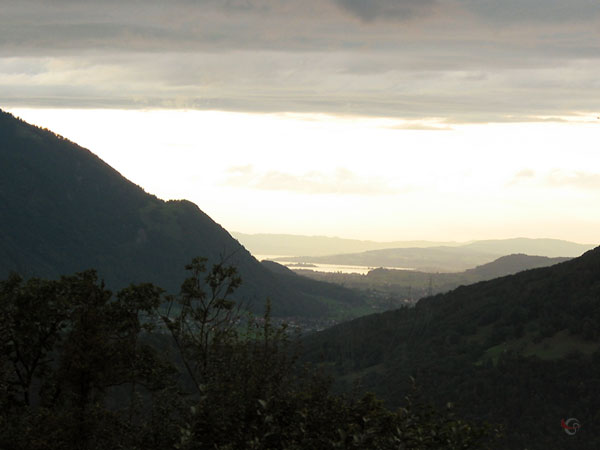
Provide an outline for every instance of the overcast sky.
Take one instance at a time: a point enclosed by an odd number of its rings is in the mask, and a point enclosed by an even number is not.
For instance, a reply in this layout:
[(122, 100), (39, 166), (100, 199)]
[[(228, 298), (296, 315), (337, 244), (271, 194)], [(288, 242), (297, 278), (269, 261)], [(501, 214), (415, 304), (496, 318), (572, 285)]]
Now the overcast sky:
[[(163, 198), (189, 198), (229, 229), (247, 232), (290, 232), (381, 239), (463, 239), (520, 235), (570, 238), (577, 241), (600, 242), (600, 163), (597, 152), (600, 133), (600, 5), (597, 0), (175, 0), (0, 0), (0, 107), (55, 130), (89, 147), (127, 176)], [(260, 218), (247, 214), (249, 201)], [(202, 178), (191, 172), (202, 162)], [(157, 176), (168, 167), (172, 175)]]
[(313, 0), (2, 0), (0, 19), (0, 104), (7, 105), (135, 108), (146, 107), (212, 109), (255, 112), (319, 112), (411, 118), (436, 118), (451, 122), (521, 121), (578, 115), (600, 110), (600, 5), (594, 0)]

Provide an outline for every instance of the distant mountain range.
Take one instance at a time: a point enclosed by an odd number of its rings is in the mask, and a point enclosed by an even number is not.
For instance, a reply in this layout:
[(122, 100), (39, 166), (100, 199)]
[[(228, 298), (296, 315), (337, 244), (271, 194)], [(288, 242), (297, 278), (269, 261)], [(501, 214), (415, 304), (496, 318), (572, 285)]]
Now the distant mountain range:
[(292, 256), (324, 256), (345, 253), (352, 253), (393, 248), (451, 246), (460, 244), (452, 242), (437, 242), (421, 240), (407, 241), (379, 242), (374, 241), (346, 239), (335, 237), (294, 235), (288, 234), (248, 234), (236, 232), (231, 232), (232, 236), (239, 240), (253, 255)]
[(89, 151), (49, 131), (28, 124), (0, 110), (0, 277), (14, 270), (25, 276), (55, 277), (94, 267), (110, 288), (120, 288), (132, 282), (153, 282), (175, 294), (186, 275), (183, 267), (195, 256), (207, 257), (213, 263), (223, 260), (237, 267), (243, 280), (238, 297), (249, 300), (259, 312), (267, 296), (273, 301), (273, 314), (283, 316), (297, 315), (322, 317), (331, 311), (363, 305), (364, 300), (354, 292), (336, 285), (328, 285), (299, 277), (292, 286), (289, 282), (289, 276), (276, 273), (261, 264), (224, 229), (189, 201), (162, 201), (129, 181)]
[(566, 241), (551, 239), (538, 239), (517, 238), (513, 239), (477, 241), (471, 243), (452, 246), (439, 246), (423, 248), (419, 247), (405, 248), (391, 248), (380, 250), (373, 250), (360, 253), (353, 253), (322, 256), (303, 256), (280, 258), (274, 260), (279, 261), (290, 261), (297, 262), (364, 266), (371, 267), (383, 267), (412, 269), (429, 272), (458, 272), (491, 262), (501, 256), (517, 253), (540, 256), (555, 257), (573, 257), (581, 255), (585, 251), (591, 249), (593, 245), (578, 244)]
[(275, 258), (275, 261), (280, 261), (345, 265), (364, 266), (373, 268), (382, 267), (412, 269), (429, 272), (457, 272), (493, 261), (498, 255), (460, 247), (433, 247), (429, 248), (399, 248), (369, 251), (360, 253), (334, 255), (315, 257), (307, 257), (303, 256), (284, 258)]
[[(422, 299), (416, 306), (363, 317), (334, 327), (306, 338), (304, 344), (310, 358), (332, 369), (341, 388), (349, 389), (356, 383), (379, 394), (393, 406), (402, 404), (411, 387), (410, 376), (416, 379), (422, 399), (443, 405), (452, 401), (462, 416), (503, 424), (504, 431), (503, 449), (600, 449), (600, 435), (594, 432), (600, 403), (600, 246), (578, 258), (548, 267), (524, 271), (513, 275), (460, 287), (448, 293)], [(573, 438), (560, 428), (561, 419), (575, 417), (593, 430)], [(489, 273), (489, 264), (469, 272), (485, 276)], [(500, 259), (494, 265), (503, 266), (507, 260)]]
[(447, 292), (461, 285), (467, 285), (517, 273), (526, 270), (554, 265), (571, 259), (563, 257), (553, 258), (520, 254), (514, 254), (501, 257), (490, 263), (484, 264), (461, 272), (445, 273), (434, 273), (410, 270), (402, 270), (378, 268), (370, 271), (365, 275), (355, 274), (319, 272), (309, 268), (300, 267), (292, 269), (305, 276), (317, 280), (330, 282), (356, 289), (387, 294), (396, 299), (410, 299), (415, 300), (427, 295)]
[(489, 280), (500, 277), (515, 274), (521, 271), (550, 266), (572, 259), (568, 257), (555, 257), (551, 258), (543, 256), (535, 256), (523, 254), (513, 254), (501, 257), (492, 262), (469, 269), (463, 272), (465, 279), (474, 282)]
[[(288, 234), (248, 234), (236, 232), (231, 233), (237, 239), (254, 255), (277, 257), (282, 256), (288, 257), (295, 256), (305, 262), (309, 262), (307, 257), (326, 257), (318, 262), (337, 261), (340, 255), (368, 252), (376, 250), (385, 250), (398, 249), (450, 247), (463, 249), (465, 253), (484, 255), (492, 259), (475, 258), (476, 263), (466, 268), (492, 261), (495, 257), (518, 253), (541, 256), (554, 257), (576, 257), (595, 246), (591, 244), (582, 244), (556, 239), (536, 239), (522, 238), (486, 240), (467, 242), (446, 242), (421, 240), (380, 242), (364, 240), (345, 239), (336, 237), (294, 235)], [(351, 259), (359, 260), (364, 258), (359, 256), (355, 256)], [(378, 267), (384, 264), (373, 264)], [(461, 269), (451, 269), (456, 271)]]
[(521, 238), (514, 238), (510, 239), (488, 240), (476, 241), (462, 245), (462, 248), (499, 255), (522, 254), (551, 257), (576, 257), (580, 256), (587, 251), (595, 248), (596, 244), (581, 244), (563, 240), (537, 238), (539, 239)]

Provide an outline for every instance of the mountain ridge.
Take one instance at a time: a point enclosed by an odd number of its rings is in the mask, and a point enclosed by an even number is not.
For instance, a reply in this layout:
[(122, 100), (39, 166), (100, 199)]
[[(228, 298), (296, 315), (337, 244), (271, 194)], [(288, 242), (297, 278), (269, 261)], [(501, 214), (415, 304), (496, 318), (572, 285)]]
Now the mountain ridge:
[[(223, 228), (191, 202), (184, 200), (163, 201), (143, 190), (88, 150), (48, 130), (33, 126), (0, 110), (0, 220), (3, 232), (0, 237), (0, 275), (7, 275), (9, 271), (17, 271), (26, 276), (56, 277), (90, 268), (97, 269), (110, 288), (120, 288), (132, 282), (153, 282), (175, 294), (185, 276), (184, 266), (195, 256), (207, 257), (210, 263), (225, 262), (237, 267), (243, 279), (238, 295), (254, 303), (258, 311), (267, 297), (272, 298), (274, 315), (327, 315), (328, 307), (314, 290), (310, 280), (300, 288), (290, 289), (281, 277), (264, 267), (237, 241)], [(325, 297), (343, 307), (349, 304), (360, 304), (363, 300), (355, 292), (334, 285)]]
[(259, 255), (298, 256), (325, 256), (338, 253), (350, 253), (397, 247), (427, 247), (444, 245), (453, 246), (454, 242), (441, 242), (422, 240), (381, 242), (369, 240), (361, 240), (317, 235), (311, 236), (287, 234), (275, 234), (261, 233), (251, 234), (236, 232), (232, 232), (232, 235), (254, 254)]
[(369, 240), (362, 240), (325, 236), (316, 236), (285, 234), (273, 234), (263, 233), (251, 234), (236, 232), (230, 233), (242, 243), (252, 253), (256, 255), (265, 255), (306, 257), (329, 256), (354, 253), (359, 253), (374, 250), (387, 250), (397, 248), (457, 247), (477, 249), (484, 252), (499, 256), (517, 253), (553, 257), (576, 257), (595, 246), (589, 244), (583, 244), (559, 239), (518, 237), (514, 238), (478, 240), (462, 242), (415, 240), (381, 242)]
[(304, 344), (310, 359), (332, 369), (342, 389), (347, 389), (356, 382), (386, 399), (391, 406), (398, 406), (410, 389), (410, 377), (415, 377), (425, 399), (434, 402), (455, 402), (462, 415), (503, 424), (507, 431), (505, 449), (522, 448), (524, 441), (529, 449), (561, 448), (566, 449), (598, 448), (599, 440), (588, 433), (584, 441), (555, 443), (561, 428), (556, 428), (561, 416), (584, 418), (591, 422), (600, 408), (597, 374), (600, 369), (600, 246), (576, 258), (548, 267), (532, 269), (454, 289), (450, 292), (421, 299), (415, 306), (362, 317), (333, 327), (306, 338)]
[[(279, 258), (275, 258), (276, 261), (285, 261), (309, 263), (337, 264), (376, 267), (400, 268), (417, 270), (427, 272), (461, 272), (494, 261), (500, 256), (518, 253), (526, 253), (521, 251), (510, 251), (503, 253), (501, 249), (513, 250), (521, 248), (529, 248), (545, 255), (526, 254), (530, 256), (567, 257), (578, 256), (590, 246), (572, 243), (567, 241), (540, 239), (515, 238), (515, 239), (491, 241), (476, 241), (470, 244), (454, 246), (440, 246), (423, 248), (417, 247), (372, 250), (364, 252), (311, 257), (306, 256)], [(542, 250), (546, 247), (548, 242), (558, 242), (566, 255), (556, 255), (561, 251), (550, 249)]]

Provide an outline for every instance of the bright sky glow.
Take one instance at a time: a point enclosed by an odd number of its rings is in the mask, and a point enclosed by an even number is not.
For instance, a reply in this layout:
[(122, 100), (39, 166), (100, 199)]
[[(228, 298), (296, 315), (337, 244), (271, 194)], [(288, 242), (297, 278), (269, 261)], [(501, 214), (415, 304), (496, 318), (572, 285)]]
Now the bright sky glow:
[(4, 0), (0, 17), (0, 107), (59, 133), (93, 151), (127, 177), (162, 198), (189, 198), (227, 229), (243, 232), (315, 234), (379, 240), (427, 239), (464, 240), (521, 236), (562, 238), (585, 243), (600, 243), (600, 76), (600, 7), (595, 0), (324, 0), (171, 0), (167, 3), (160, 0)]
[(27, 121), (48, 128), (93, 151), (129, 179), (163, 199), (188, 198), (227, 229), (249, 233), (285, 233), (326, 235), (385, 241), (410, 239), (463, 240), (524, 236), (561, 238), (586, 243), (600, 243), (600, 122), (594, 117), (583, 117), (577, 122), (552, 122), (454, 125), (449, 129), (434, 122), (409, 123), (390, 119), (356, 118), (303, 114), (269, 114), (171, 110), (7, 109)]

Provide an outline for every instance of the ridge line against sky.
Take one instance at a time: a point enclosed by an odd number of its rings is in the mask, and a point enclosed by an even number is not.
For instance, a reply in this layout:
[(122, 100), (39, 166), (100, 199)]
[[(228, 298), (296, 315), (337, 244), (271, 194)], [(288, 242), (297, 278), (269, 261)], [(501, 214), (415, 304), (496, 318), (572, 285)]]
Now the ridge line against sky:
[(327, 234), (369, 240), (467, 240), (524, 236), (560, 238), (578, 242), (600, 242), (600, 59), (600, 4), (594, 0), (353, 0), (3, 0), (0, 15), (0, 106), (26, 120), (59, 133), (93, 151), (128, 178), (163, 199), (188, 198), (225, 227), (251, 233)]
[(12, 113), (42, 127), (46, 127), (91, 150), (133, 182), (162, 199), (190, 199), (225, 228), (246, 233), (273, 233), (334, 235), (346, 238), (382, 241), (409, 240), (464, 241), (524, 236), (600, 243), (600, 152), (596, 151), (600, 136), (600, 126), (585, 124), (519, 124), (455, 125), (452, 131), (410, 130), (389, 129), (378, 120), (302, 119), (280, 116), (204, 111), (158, 111), (10, 109)]

